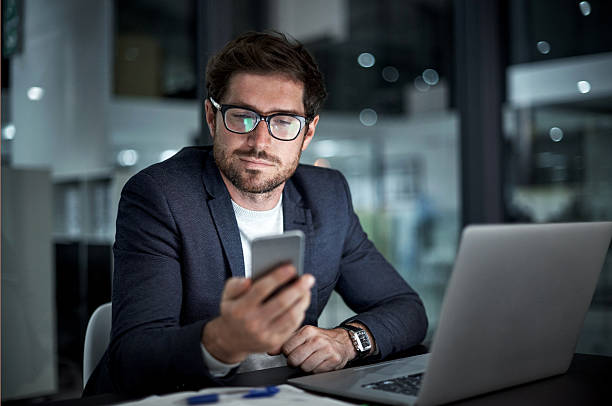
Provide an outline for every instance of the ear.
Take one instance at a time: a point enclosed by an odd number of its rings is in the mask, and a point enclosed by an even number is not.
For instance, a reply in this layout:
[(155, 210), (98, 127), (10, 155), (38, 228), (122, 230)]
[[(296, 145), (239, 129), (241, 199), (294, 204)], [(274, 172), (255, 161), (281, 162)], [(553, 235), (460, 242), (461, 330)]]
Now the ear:
[(215, 134), (214, 130), (216, 125), (216, 113), (217, 111), (212, 104), (209, 99), (205, 99), (205, 114), (206, 120), (209, 130), (209, 132), (212, 138), (214, 138)]
[(308, 130), (305, 135), (301, 150), (303, 151), (306, 150), (309, 144), (314, 136), (319, 119), (319, 115), (318, 115), (314, 117), (314, 118), (308, 125)]

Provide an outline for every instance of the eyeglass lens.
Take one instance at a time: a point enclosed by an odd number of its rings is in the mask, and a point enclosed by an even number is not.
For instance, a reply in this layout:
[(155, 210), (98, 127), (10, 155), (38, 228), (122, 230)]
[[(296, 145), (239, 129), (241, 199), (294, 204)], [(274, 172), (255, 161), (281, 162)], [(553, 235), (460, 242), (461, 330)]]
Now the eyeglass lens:
[[(246, 133), (252, 131), (259, 121), (260, 116), (256, 113), (250, 110), (237, 108), (229, 108), (225, 114), (225, 123), (229, 131), (240, 133)], [(299, 120), (295, 117), (288, 115), (274, 115), (269, 118), (269, 128), (273, 136), (280, 139), (292, 139), (296, 137), (300, 130), (301, 125)]]

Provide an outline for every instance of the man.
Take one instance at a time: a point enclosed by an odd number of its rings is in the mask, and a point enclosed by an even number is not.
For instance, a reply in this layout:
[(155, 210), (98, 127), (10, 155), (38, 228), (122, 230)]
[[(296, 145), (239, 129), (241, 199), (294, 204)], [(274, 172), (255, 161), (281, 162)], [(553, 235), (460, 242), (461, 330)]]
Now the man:
[[(141, 171), (126, 184), (120, 201), (114, 250), (113, 321), (110, 347), (95, 376), (110, 375), (113, 391), (144, 394), (222, 385), (238, 372), (287, 364), (318, 373), (341, 368), (353, 359), (366, 356), (381, 358), (419, 343), (426, 333), (427, 321), (421, 300), (367, 239), (354, 212), (347, 183), (338, 171), (298, 164), (300, 156), (312, 140), (319, 120), (318, 111), (326, 95), (321, 74), (312, 58), (300, 43), (288, 41), (281, 33), (248, 33), (227, 44), (207, 65), (206, 121), (213, 139), (213, 148), (185, 148), (172, 158)], [(258, 235), (277, 234), (294, 229), (302, 230), (306, 236), (305, 274), (266, 301), (271, 292), (296, 276), (294, 266), (284, 265), (254, 283), (250, 278), (250, 240)], [(335, 288), (357, 315), (333, 330), (317, 328), (317, 319)]]

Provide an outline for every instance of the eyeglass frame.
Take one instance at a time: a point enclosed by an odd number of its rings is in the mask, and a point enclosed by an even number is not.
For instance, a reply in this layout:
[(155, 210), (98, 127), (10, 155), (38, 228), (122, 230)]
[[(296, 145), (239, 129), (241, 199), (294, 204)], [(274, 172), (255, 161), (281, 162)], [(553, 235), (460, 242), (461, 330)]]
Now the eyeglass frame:
[[(221, 104), (217, 102), (210, 96), (208, 98), (211, 103), (217, 110), (221, 112), (224, 125), (227, 130), (236, 134), (247, 134), (255, 130), (261, 121), (265, 122), (270, 136), (280, 141), (294, 141), (300, 134), (303, 128), (308, 128), (309, 120), (303, 116), (285, 112), (280, 112), (267, 115), (263, 115), (249, 108), (242, 106), (226, 104)], [(250, 131), (240, 132), (229, 129), (226, 122), (225, 113), (231, 108), (236, 108), (250, 111), (256, 115), (257, 119), (253, 127)], [(290, 116), (296, 118), (300, 124), (300, 128), (294, 137), (290, 139), (285, 139), (279, 138), (273, 135), (270, 125), (270, 120), (277, 116)]]

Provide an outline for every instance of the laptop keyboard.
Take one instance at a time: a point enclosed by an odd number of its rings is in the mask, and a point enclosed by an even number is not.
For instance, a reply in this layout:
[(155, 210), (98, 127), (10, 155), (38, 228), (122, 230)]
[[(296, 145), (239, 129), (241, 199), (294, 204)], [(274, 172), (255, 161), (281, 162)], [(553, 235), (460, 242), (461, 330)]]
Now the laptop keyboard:
[(421, 384), (423, 373), (400, 377), (362, 385), (363, 388), (380, 390), (412, 396), (417, 396)]

